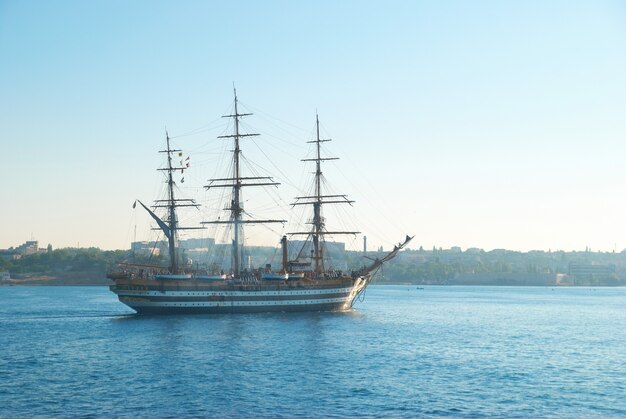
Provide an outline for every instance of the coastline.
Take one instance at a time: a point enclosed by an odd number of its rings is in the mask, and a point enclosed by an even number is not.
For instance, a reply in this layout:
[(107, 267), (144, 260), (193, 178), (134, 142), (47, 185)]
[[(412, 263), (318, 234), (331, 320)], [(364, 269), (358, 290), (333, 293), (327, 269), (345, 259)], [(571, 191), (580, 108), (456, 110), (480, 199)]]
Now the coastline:
[(114, 283), (105, 277), (91, 277), (87, 276), (83, 277), (69, 277), (47, 276), (34, 276), (21, 279), (8, 279), (0, 280), (0, 286), (106, 286), (111, 285)]
[[(421, 289), (432, 286), (459, 287), (522, 287), (545, 288), (582, 288), (586, 287), (601, 288), (624, 288), (626, 285), (619, 284), (615, 285), (581, 284), (533, 284), (485, 283), (473, 283), (469, 284), (457, 283), (422, 284), (416, 282), (396, 281), (375, 281), (369, 286), (384, 286), (388, 285), (397, 286), (417, 287)], [(90, 279), (85, 279), (49, 277), (35, 277), (30, 279), (18, 280), (13, 279), (0, 281), (0, 287), (20, 286), (32, 286), (36, 287), (49, 286), (53, 287), (66, 286), (108, 286), (114, 283), (106, 278)]]

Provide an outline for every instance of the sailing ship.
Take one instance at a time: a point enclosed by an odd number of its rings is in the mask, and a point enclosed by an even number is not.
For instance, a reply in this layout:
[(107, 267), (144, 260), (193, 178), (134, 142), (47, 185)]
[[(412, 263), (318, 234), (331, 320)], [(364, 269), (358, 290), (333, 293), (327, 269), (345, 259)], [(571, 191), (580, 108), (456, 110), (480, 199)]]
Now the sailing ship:
[[(244, 226), (250, 224), (286, 223), (283, 219), (253, 219), (245, 216), (242, 197), (242, 188), (279, 185), (272, 177), (244, 176), (241, 165), (241, 139), (259, 134), (241, 133), (240, 120), (252, 113), (240, 113), (236, 90), (234, 96), (234, 112), (223, 117), (233, 119), (233, 133), (217, 137), (233, 141), (231, 177), (211, 179), (205, 189), (226, 188), (232, 192), (227, 208), (229, 219), (205, 221), (204, 225), (229, 225), (232, 232), (231, 262), (230, 271), (208, 272), (195, 271), (182, 262), (178, 244), (178, 231), (205, 227), (183, 227), (178, 223), (177, 208), (199, 206), (194, 199), (176, 198), (174, 172), (186, 169), (175, 164), (175, 154), (182, 151), (171, 147), (169, 136), (166, 132), (166, 149), (159, 151), (167, 156), (166, 168), (159, 169), (166, 173), (167, 193), (166, 199), (156, 201), (152, 209), (138, 201), (154, 220), (168, 241), (169, 266), (159, 272), (148, 266), (124, 264), (122, 269), (108, 275), (114, 282), (109, 289), (118, 295), (119, 301), (141, 314), (210, 313), (227, 313), (289, 311), (349, 311), (383, 265), (395, 257), (413, 238), (408, 236), (387, 253), (369, 261), (366, 266), (347, 272), (327, 266), (326, 236), (345, 234), (356, 235), (356, 231), (337, 231), (327, 229), (322, 209), (325, 205), (354, 203), (344, 195), (327, 195), (322, 190), (322, 162), (338, 158), (321, 156), (321, 144), (331, 140), (321, 139), (319, 118), (316, 114), (316, 139), (308, 142), (315, 145), (315, 156), (302, 161), (315, 163), (314, 191), (311, 195), (297, 197), (292, 206), (312, 206), (311, 230), (288, 233), (293, 236), (306, 236), (304, 243), (294, 260), (289, 257), (287, 236), (281, 237), (282, 265), (280, 270), (262, 269), (254, 270), (243, 267), (243, 240)], [(166, 209), (166, 216), (161, 218), (154, 211), (158, 208)]]

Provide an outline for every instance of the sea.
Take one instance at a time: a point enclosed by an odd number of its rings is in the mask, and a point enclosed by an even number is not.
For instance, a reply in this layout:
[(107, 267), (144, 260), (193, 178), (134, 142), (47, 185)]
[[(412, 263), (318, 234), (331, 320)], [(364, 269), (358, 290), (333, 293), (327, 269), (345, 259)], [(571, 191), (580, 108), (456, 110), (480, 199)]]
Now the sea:
[(544, 418), (626, 417), (626, 288), (395, 286), (372, 285), (351, 312), (335, 313), (138, 316), (105, 287), (0, 287), (0, 417), (140, 417), (161, 418), (206, 417), (302, 418), (343, 417), (401, 418), (412, 417), (463, 417)]

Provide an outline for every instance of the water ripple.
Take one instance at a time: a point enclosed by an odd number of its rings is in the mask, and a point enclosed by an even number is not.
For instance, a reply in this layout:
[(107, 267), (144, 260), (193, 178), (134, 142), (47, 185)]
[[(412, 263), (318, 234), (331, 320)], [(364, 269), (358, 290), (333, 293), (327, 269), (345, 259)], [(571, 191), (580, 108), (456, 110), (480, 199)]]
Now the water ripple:
[(407, 287), (382, 286), (369, 288), (366, 300), (352, 313), (262, 314), (137, 317), (103, 287), (0, 287), (0, 417), (287, 417), (520, 417), (625, 417), (626, 335), (620, 328), (626, 319), (626, 289), (568, 289), (461, 287), (427, 287), (419, 292)]

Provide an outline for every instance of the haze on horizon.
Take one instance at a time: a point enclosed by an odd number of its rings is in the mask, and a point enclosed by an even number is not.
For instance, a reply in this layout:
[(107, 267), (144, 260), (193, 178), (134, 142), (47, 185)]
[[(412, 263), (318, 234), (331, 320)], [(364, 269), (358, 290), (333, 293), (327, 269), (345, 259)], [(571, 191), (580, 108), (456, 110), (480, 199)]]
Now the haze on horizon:
[[(228, 127), (219, 118), (231, 106), (233, 81), (245, 108), (256, 114), (245, 121), (247, 130), (263, 134), (257, 140), (243, 144), (246, 156), (281, 181), (280, 203), (288, 206), (306, 182), (308, 169), (299, 160), (309, 153), (306, 141), (312, 139), (316, 109), (320, 114), (324, 136), (334, 139), (325, 149), (340, 160), (324, 169), (335, 190), (357, 201), (344, 216), (368, 237), (369, 247), (389, 246), (409, 234), (417, 236), (410, 247), (542, 249), (622, 251), (626, 244), (626, 4), (620, 1), (428, 2), (424, 1), (360, 2), (249, 2), (239, 3), (140, 1), (0, 1), (0, 126), (2, 139), (0, 249), (18, 245), (34, 236), (44, 247), (95, 246), (107, 249), (128, 248), (137, 224), (137, 240), (150, 238), (150, 218), (130, 207), (137, 197), (147, 204), (156, 199), (163, 182), (155, 169), (161, 165), (165, 126), (192, 162), (182, 191), (209, 208), (213, 202), (201, 188), (221, 164), (217, 152), (228, 148), (218, 137)], [(251, 244), (276, 245), (279, 230), (254, 232)], [(258, 208), (266, 215), (276, 210), (267, 201)], [(347, 242), (350, 248), (362, 248), (360, 236)]]

